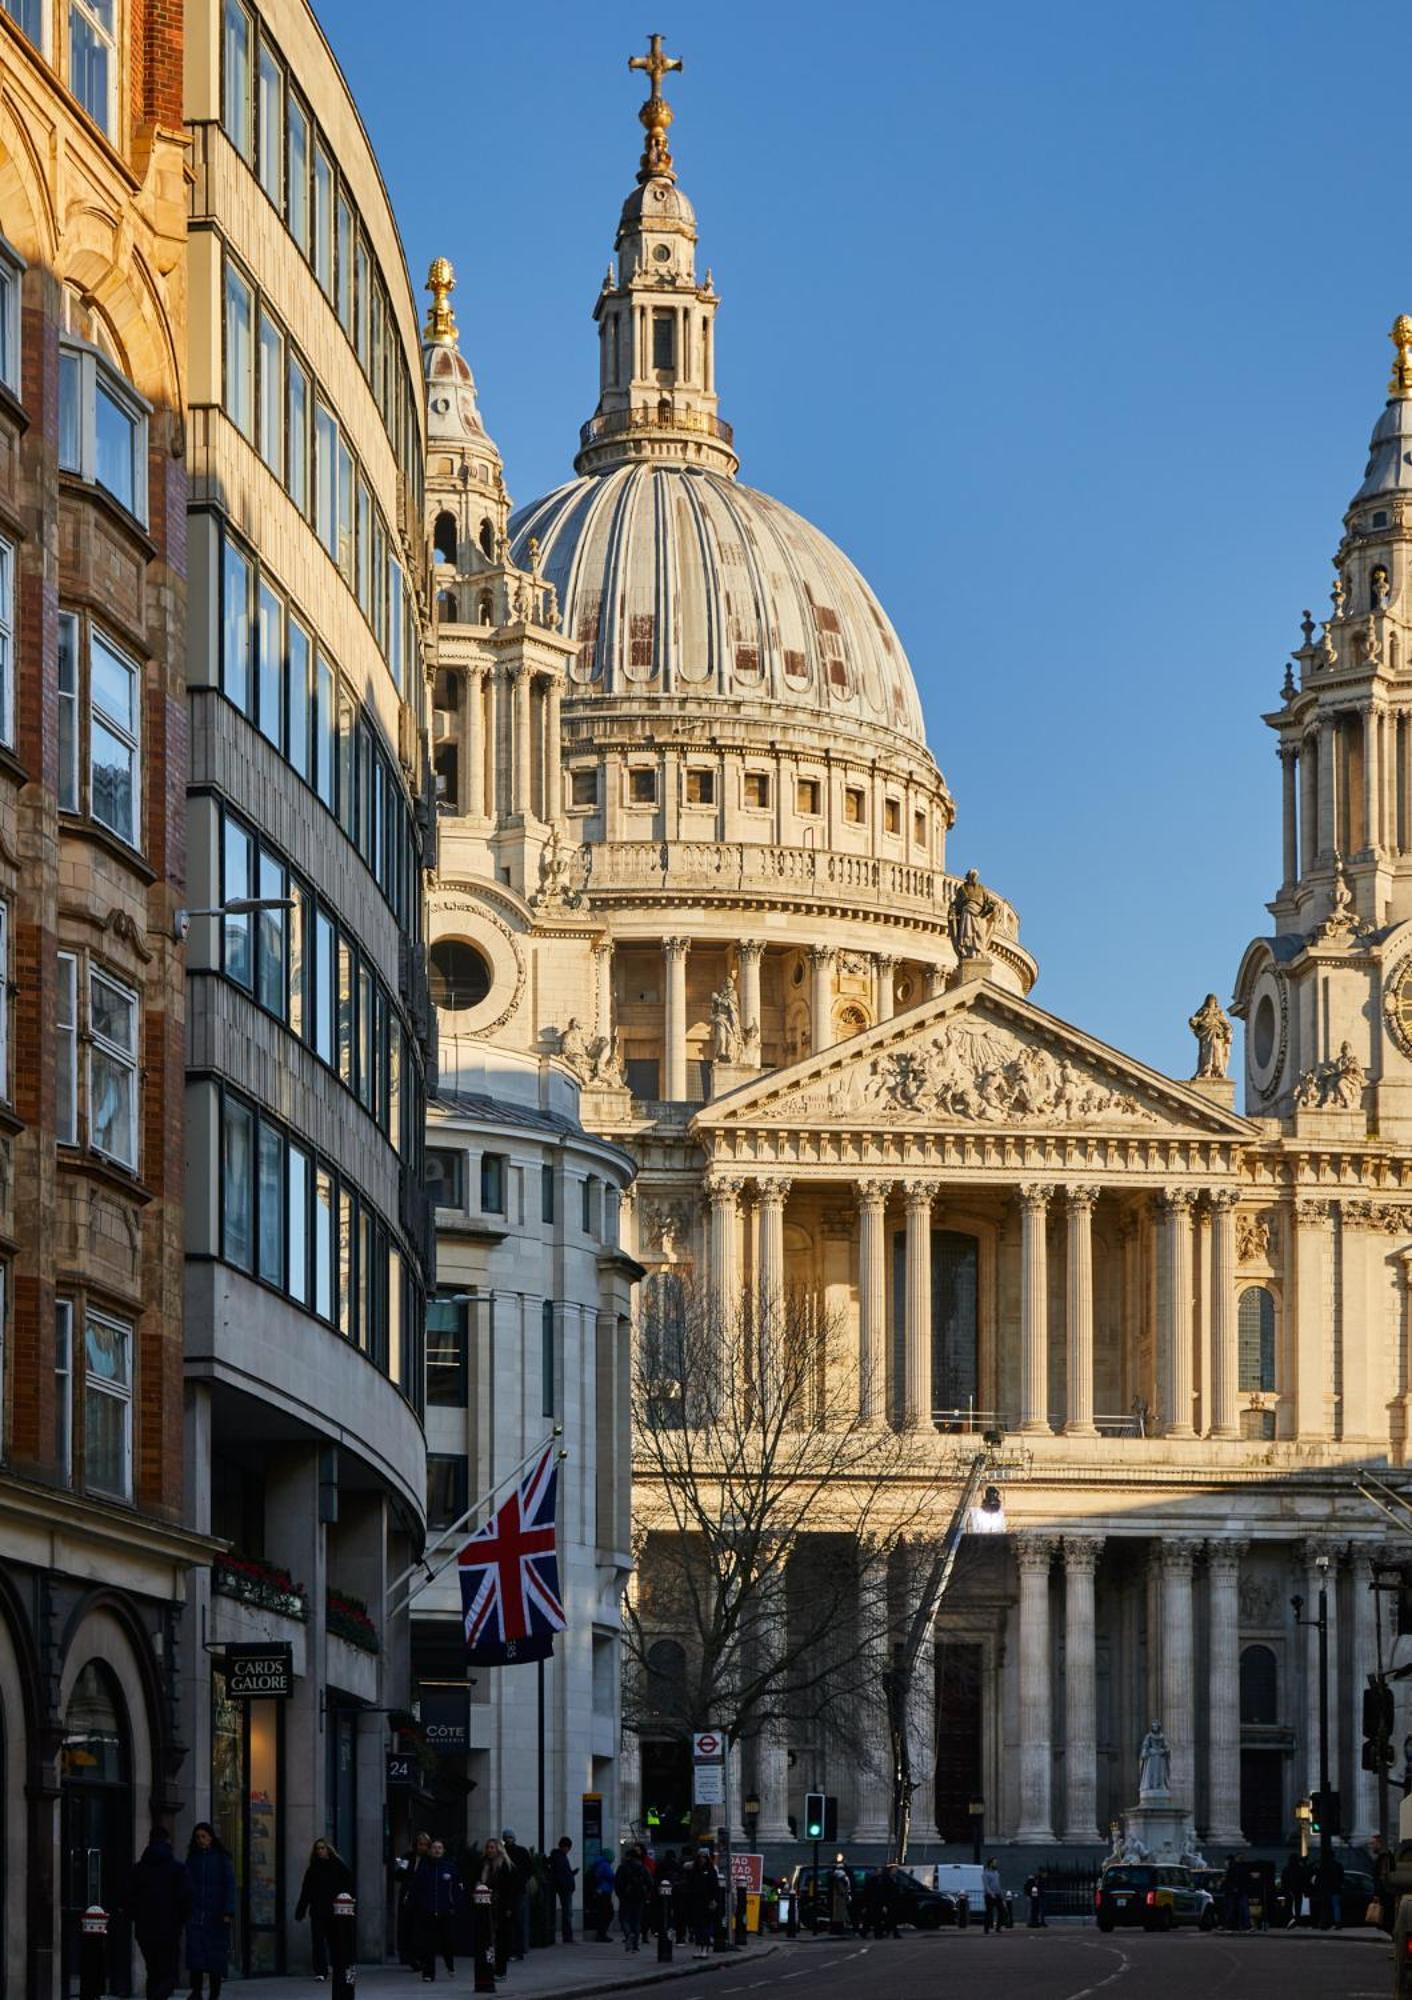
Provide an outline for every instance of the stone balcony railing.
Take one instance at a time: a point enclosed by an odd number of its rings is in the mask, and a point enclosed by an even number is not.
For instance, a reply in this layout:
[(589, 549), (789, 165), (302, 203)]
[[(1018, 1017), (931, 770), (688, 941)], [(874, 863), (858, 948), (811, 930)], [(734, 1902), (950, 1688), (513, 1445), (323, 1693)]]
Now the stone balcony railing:
[[(624, 891), (648, 896), (688, 894), (729, 900), (742, 894), (874, 911), (911, 911), (942, 919), (960, 879), (933, 868), (832, 850), (764, 844), (693, 841), (618, 841), (583, 845), (580, 877), (589, 893)], [(996, 938), (1018, 941), (1019, 924), (1014, 909), (997, 897)]]

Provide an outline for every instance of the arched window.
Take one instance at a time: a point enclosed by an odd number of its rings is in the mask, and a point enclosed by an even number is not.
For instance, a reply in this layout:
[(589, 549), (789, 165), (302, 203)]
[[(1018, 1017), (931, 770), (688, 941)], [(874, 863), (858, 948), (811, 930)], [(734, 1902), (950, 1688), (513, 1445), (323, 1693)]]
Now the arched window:
[(493, 601), (490, 592), (484, 592), (480, 594), (478, 609), (478, 622), (483, 625), (489, 625), (493, 623)]
[(1275, 1347), (1275, 1309), (1273, 1295), (1267, 1287), (1250, 1285), (1240, 1295), (1238, 1313), (1238, 1350), (1239, 1388), (1243, 1391), (1273, 1391), (1276, 1386)]
[(456, 623), (458, 616), (457, 594), (452, 590), (443, 590), (437, 593), (437, 614), (438, 622)]
[(478, 533), (479, 546), (486, 557), (494, 559), (494, 531), (492, 523), (488, 517), (482, 519)]
[(434, 550), (437, 560), (455, 565), (456, 560), (458, 539), (456, 519), (451, 512), (444, 510), (437, 515), (434, 531)]
[(1239, 1686), (1240, 1720), (1243, 1725), (1272, 1726), (1278, 1722), (1278, 1677), (1276, 1655), (1267, 1645), (1255, 1644), (1245, 1648), (1241, 1654)]

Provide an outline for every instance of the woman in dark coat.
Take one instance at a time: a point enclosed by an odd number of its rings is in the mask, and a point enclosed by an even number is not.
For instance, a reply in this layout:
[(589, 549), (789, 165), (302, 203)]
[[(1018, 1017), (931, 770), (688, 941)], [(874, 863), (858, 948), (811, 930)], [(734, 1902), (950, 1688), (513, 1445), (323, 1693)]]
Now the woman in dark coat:
[(327, 1977), (334, 1899), (342, 1892), (352, 1892), (353, 1881), (350, 1869), (327, 1840), (319, 1839), (313, 1843), (295, 1911), (295, 1921), (301, 1921), (308, 1913), (311, 1929), (314, 1973), (319, 1981)]
[(722, 1896), (721, 1882), (713, 1857), (703, 1848), (697, 1852), (678, 1889), (678, 1893), (684, 1895), (696, 1956), (702, 1958), (711, 1956), (714, 1946)]
[(500, 1841), (490, 1837), (485, 1844), (484, 1853), (476, 1878), (477, 1885), (488, 1887), (491, 1892), (491, 1918), (497, 1978), (506, 1976), (509, 1956), (513, 1947), (517, 1880), (514, 1868)]
[(232, 1923), (235, 1911), (235, 1876), (231, 1858), (208, 1821), (194, 1826), (185, 1863), (191, 1901), (184, 1934), (191, 2000), (200, 2000), (204, 1976), (209, 1976), (210, 2000), (219, 2000), (222, 1983), (228, 1971)]
[(148, 1845), (130, 1875), (124, 1903), (145, 1963), (147, 2000), (170, 2000), (178, 1981), (181, 1932), (190, 1906), (190, 1892), (185, 1870), (174, 1854), (169, 1834), (162, 1828), (154, 1828)]
[(442, 1955), (448, 1974), (454, 1974), (454, 1920), (463, 1900), (460, 1876), (440, 1840), (432, 1840), (428, 1854), (421, 1858), (414, 1869), (408, 1893), (412, 1912), (412, 1938), (414, 1961), (424, 1981), (434, 1981), (438, 1954)]

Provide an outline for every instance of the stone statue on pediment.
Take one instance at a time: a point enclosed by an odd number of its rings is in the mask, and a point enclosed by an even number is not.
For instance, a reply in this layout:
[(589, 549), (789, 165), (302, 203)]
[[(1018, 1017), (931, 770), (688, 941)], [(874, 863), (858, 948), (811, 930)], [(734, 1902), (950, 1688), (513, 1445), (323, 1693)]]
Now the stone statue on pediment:
[(591, 1057), (588, 1039), (584, 1029), (577, 1017), (571, 1017), (560, 1032), (558, 1053), (561, 1059), (582, 1079), (587, 1080), (591, 1071)]
[(731, 971), (721, 986), (712, 994), (710, 1003), (713, 1034), (712, 1058), (719, 1063), (733, 1064), (739, 1061), (742, 1044), (740, 1014), (735, 973)]
[(1168, 1741), (1160, 1724), (1154, 1720), (1143, 1740), (1140, 1751), (1139, 1798), (1165, 1797), (1170, 1794), (1171, 1756)]
[(1232, 1035), (1231, 1023), (1213, 991), (1207, 995), (1197, 1012), (1189, 1019), (1189, 1026), (1198, 1041), (1198, 1063), (1195, 1075), (1197, 1079), (1211, 1078), (1226, 1079), (1228, 1072)]
[(953, 893), (948, 920), (951, 939), (959, 960), (972, 960), (985, 955), (998, 909), (997, 903), (981, 883), (976, 869), (970, 868)]

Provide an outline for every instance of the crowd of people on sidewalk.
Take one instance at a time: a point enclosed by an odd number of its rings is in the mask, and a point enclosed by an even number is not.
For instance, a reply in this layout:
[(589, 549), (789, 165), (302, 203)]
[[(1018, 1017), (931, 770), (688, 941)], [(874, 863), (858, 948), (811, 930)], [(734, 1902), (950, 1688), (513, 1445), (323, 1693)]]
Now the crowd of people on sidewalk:
[(191, 2000), (202, 2000), (203, 1987), (209, 1985), (210, 2000), (218, 2000), (229, 1966), (231, 1929), (235, 1911), (235, 1876), (231, 1858), (209, 1823), (200, 1821), (193, 1829), (184, 1862), (177, 1858), (168, 1830), (157, 1826), (129, 1877), (122, 1903), (145, 1964), (147, 2000), (169, 2000), (179, 1984), (183, 1946)]

